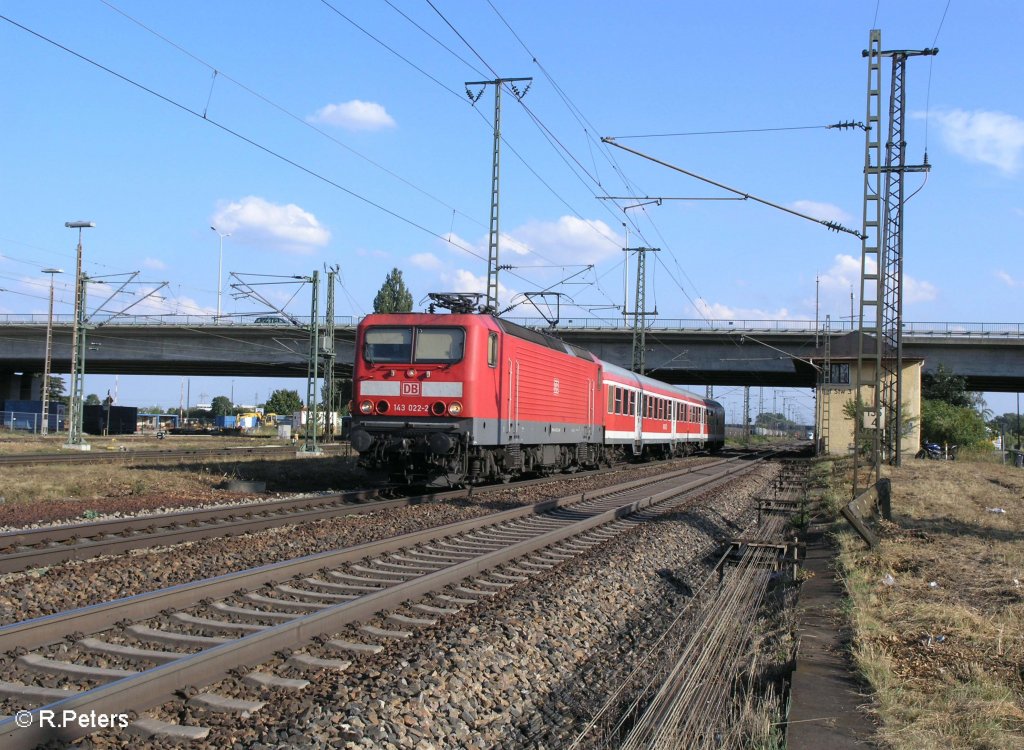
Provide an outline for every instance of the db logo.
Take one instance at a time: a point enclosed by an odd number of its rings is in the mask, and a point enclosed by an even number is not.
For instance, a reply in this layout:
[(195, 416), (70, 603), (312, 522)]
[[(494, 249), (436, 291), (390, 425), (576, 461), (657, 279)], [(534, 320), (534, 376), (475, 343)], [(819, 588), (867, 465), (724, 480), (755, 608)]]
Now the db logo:
[(401, 382), (401, 396), (421, 396), (421, 384), (418, 382)]

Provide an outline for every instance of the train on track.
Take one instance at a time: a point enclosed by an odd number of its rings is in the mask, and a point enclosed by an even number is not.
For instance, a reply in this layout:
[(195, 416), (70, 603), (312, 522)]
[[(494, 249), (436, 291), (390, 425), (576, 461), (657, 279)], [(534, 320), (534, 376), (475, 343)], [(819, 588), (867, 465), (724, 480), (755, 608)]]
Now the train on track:
[(409, 484), (456, 485), (506, 480), (521, 474), (543, 474), (589, 468), (633, 457), (669, 458), (701, 450), (719, 451), (724, 443), (725, 417), (721, 404), (598, 359), (590, 352), (546, 334), (485, 313), (436, 313), (370, 314), (358, 326), (354, 367), (351, 442), (365, 467), (387, 471), (393, 480)]

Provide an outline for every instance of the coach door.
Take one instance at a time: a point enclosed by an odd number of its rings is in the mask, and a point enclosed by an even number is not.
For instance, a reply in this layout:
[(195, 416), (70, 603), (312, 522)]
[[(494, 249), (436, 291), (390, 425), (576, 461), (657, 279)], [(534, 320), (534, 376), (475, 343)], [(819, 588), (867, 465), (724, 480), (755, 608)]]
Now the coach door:
[(506, 434), (507, 442), (519, 442), (519, 398), (520, 376), (520, 363), (510, 357), (508, 361)]
[(634, 437), (633, 451), (634, 455), (638, 455), (642, 452), (643, 444), (643, 417), (646, 397), (642, 389), (640, 389), (634, 393), (635, 398), (634, 425), (635, 432)]
[(585, 442), (591, 442), (593, 438), (595, 420), (596, 396), (595, 381), (587, 379), (587, 415), (586, 422), (583, 428), (583, 433), (582, 437)]

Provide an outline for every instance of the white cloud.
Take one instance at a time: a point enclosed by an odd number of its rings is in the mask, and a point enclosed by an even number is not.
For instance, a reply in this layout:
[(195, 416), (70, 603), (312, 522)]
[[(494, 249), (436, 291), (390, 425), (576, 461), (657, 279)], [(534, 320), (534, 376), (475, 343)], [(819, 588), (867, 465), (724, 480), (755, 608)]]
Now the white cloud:
[(1024, 120), (1006, 113), (990, 111), (967, 111), (957, 109), (949, 111), (932, 113), (931, 118), (938, 123), (944, 141), (951, 150), (970, 161), (991, 165), (1008, 175), (1016, 174), (1021, 169), (1024, 150)]
[(511, 231), (507, 237), (512, 241), (502, 246), (519, 255), (525, 255), (532, 251), (536, 256), (536, 263), (592, 264), (600, 262), (621, 253), (625, 240), (601, 220), (580, 219), (574, 216), (563, 216), (555, 221), (531, 221)]
[(310, 122), (324, 124), (340, 127), (350, 130), (378, 130), (396, 127), (396, 122), (381, 104), (354, 99), (348, 102), (326, 105), (306, 119)]
[[(819, 276), (822, 301), (822, 309), (846, 309), (851, 288), (859, 294), (861, 270), (859, 259), (851, 255), (841, 254), (834, 256), (833, 266)], [(938, 297), (938, 289), (933, 283), (904, 274), (903, 283), (903, 302), (908, 303), (931, 301)], [(876, 266), (875, 262), (868, 258), (868, 273), (874, 273)]]
[[(477, 275), (468, 270), (459, 268), (441, 272), (439, 277), (444, 287), (441, 291), (450, 292), (478, 293), (485, 294), (487, 285), (486, 275)], [(516, 292), (502, 284), (499, 279), (498, 290), (498, 295), (502, 305), (506, 305)]]
[(305, 254), (313, 252), (315, 248), (325, 246), (330, 238), (330, 232), (322, 226), (313, 214), (294, 204), (278, 205), (256, 196), (247, 196), (239, 201), (220, 204), (210, 223), (223, 233), (230, 233), (242, 242), (268, 246), (294, 253)]
[(903, 282), (903, 300), (904, 304), (919, 302), (931, 301), (937, 298), (938, 294), (938, 290), (932, 283), (905, 275)]
[(1004, 270), (999, 270), (995, 272), (995, 276), (1006, 285), (1012, 288), (1019, 286), (1023, 283), (1017, 280)]
[(720, 303), (709, 303), (702, 299), (698, 299), (695, 304), (698, 313), (705, 318), (713, 320), (780, 320), (789, 318), (791, 313), (785, 308), (781, 308), (775, 311), (767, 311), (755, 308), (736, 308)]
[(430, 271), (439, 270), (445, 266), (440, 259), (432, 253), (426, 252), (415, 254), (409, 257), (409, 262), (415, 267)]
[(142, 262), (143, 267), (153, 270), (164, 270), (167, 268), (167, 264), (160, 260), (155, 258), (146, 257)]
[(845, 224), (852, 222), (852, 217), (846, 212), (839, 207), (833, 204), (818, 202), (807, 200), (799, 200), (792, 203), (789, 207), (794, 210), (820, 220), (828, 221)]

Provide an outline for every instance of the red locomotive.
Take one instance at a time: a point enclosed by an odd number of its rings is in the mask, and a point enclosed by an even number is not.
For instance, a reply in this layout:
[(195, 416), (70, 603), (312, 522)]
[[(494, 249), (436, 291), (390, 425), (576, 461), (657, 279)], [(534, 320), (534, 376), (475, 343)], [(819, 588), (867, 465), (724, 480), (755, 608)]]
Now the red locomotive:
[(545, 334), (487, 314), (461, 313), (369, 314), (358, 327), (354, 371), (351, 443), (366, 466), (385, 470), (408, 483), (456, 484), (503, 480), (522, 473), (541, 473), (592, 467), (627, 455), (665, 457), (683, 455), (698, 449), (720, 450), (724, 442), (724, 409), (718, 403), (602, 361), (589, 352)]

